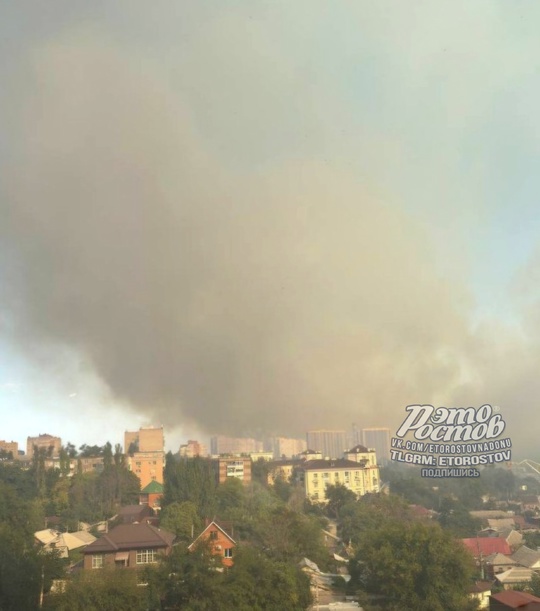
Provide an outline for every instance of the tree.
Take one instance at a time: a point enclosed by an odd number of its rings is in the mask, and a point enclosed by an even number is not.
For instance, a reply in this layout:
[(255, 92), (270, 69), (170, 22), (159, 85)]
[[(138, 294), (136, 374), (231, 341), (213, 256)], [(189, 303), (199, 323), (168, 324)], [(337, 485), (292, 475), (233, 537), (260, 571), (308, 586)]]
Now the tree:
[(98, 609), (102, 611), (115, 611), (119, 609), (129, 609), (135, 611), (144, 611), (148, 609), (147, 598), (147, 593), (144, 588), (137, 587), (138, 576), (136, 571), (126, 570), (114, 568), (110, 569), (106, 568), (98, 571), (81, 571), (70, 580), (64, 593), (52, 594), (47, 597), (44, 605), (44, 609), (53, 609), (57, 611), (87, 611), (93, 609)]
[(163, 508), (174, 502), (190, 501), (194, 503), (201, 518), (211, 516), (215, 513), (216, 493), (216, 485), (214, 472), (210, 460), (200, 457), (185, 459), (175, 460), (170, 451), (167, 456), (164, 474), (164, 491)]
[(328, 501), (326, 509), (329, 514), (339, 520), (340, 509), (348, 503), (354, 503), (356, 500), (356, 495), (343, 484), (338, 483), (334, 485), (330, 484), (326, 485), (326, 497)]
[(273, 559), (265, 555), (262, 551), (250, 547), (240, 548), (236, 555), (234, 566), (228, 571), (224, 583), (225, 608), (241, 611), (300, 611), (308, 608), (312, 602), (309, 579), (297, 566)]
[(180, 540), (187, 541), (191, 541), (200, 528), (200, 520), (197, 514), (197, 507), (190, 501), (180, 502), (175, 502), (165, 507), (162, 511), (160, 517), (160, 527), (168, 531), (175, 533)]
[(157, 592), (161, 601), (162, 608), (171, 609), (181, 609), (185, 611), (227, 611), (227, 607), (223, 605), (223, 588), (224, 574), (218, 570), (220, 559), (212, 554), (209, 541), (200, 541), (193, 551), (189, 552), (185, 543), (173, 547), (171, 554), (163, 559), (157, 570), (147, 570), (147, 580), (151, 592)]
[(390, 522), (377, 530), (365, 532), (354, 559), (350, 564), (351, 580), (353, 585), (368, 593), (378, 596), (385, 602), (384, 608), (406, 611), (464, 611), (474, 607), (470, 602), (467, 594), (474, 570), (472, 561), (463, 546), (437, 525), (417, 521), (408, 523)]
[(354, 544), (358, 544), (363, 538), (365, 533), (376, 530), (389, 522), (400, 521), (411, 521), (413, 518), (408, 505), (402, 498), (395, 495), (373, 494), (365, 494), (357, 502), (345, 504), (341, 509), (338, 529), (344, 542), (350, 541)]

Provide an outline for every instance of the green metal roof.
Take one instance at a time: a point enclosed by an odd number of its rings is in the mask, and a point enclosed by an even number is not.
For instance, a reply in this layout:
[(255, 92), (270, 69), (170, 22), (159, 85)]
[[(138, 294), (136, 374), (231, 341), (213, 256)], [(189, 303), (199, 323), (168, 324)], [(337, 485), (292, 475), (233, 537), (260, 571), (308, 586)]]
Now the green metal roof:
[(163, 484), (159, 483), (159, 482), (154, 480), (150, 482), (147, 486), (141, 490), (141, 492), (146, 494), (157, 493), (163, 493)]

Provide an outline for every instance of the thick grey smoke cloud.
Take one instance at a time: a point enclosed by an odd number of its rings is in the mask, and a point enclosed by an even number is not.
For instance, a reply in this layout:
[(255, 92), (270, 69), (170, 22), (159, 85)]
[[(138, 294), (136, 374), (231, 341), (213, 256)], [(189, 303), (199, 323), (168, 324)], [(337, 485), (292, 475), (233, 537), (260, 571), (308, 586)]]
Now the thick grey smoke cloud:
[[(254, 132), (271, 150), (274, 130), (286, 129), (290, 120), (283, 98), (273, 99), (273, 87), (288, 84), (309, 100), (309, 92), (296, 84), (294, 71), (270, 71), (270, 86), (256, 80), (257, 68), (272, 63), (262, 54), (253, 62), (241, 59), (242, 76), (211, 75), (185, 69), (180, 87), (173, 83), (175, 74), (85, 30), (36, 47), (28, 62), (28, 81), (15, 85), (11, 110), (14, 153), (3, 165), (4, 193), (1, 202), (0, 263), (5, 279), (1, 293), (8, 312), (4, 327), (27, 352), (48, 350), (53, 363), (56, 349), (66, 346), (78, 353), (118, 399), (168, 426), (188, 422), (210, 432), (302, 434), (307, 428), (398, 424), (407, 403), (466, 404), (513, 402), (524, 377), (530, 389), (538, 351), (502, 325), (487, 324), (471, 332), (472, 298), (460, 273), (467, 267), (469, 253), (452, 251), (452, 265), (440, 260), (441, 249), (423, 218), (408, 207), (380, 173), (360, 174), (344, 159), (329, 159), (296, 143), (296, 155), (271, 155), (265, 163), (248, 165), (245, 160)], [(205, 76), (217, 76), (208, 83), (208, 94), (222, 110), (221, 140), (217, 142), (202, 121), (196, 100)], [(312, 142), (325, 140), (314, 113), (306, 109), (303, 128)], [(377, 157), (388, 143), (366, 130), (366, 157)], [(242, 87), (255, 89), (258, 109), (242, 106)], [(232, 95), (218, 99), (215, 90)], [(203, 53), (200, 41), (191, 48)], [(327, 117), (340, 110), (333, 105)]]

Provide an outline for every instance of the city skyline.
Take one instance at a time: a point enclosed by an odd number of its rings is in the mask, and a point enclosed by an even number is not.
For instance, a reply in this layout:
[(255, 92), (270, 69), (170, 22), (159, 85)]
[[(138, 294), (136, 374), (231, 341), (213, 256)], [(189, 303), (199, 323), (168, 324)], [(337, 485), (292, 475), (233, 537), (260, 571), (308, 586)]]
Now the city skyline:
[(407, 405), (418, 403), (452, 407), (495, 405), (506, 415), (509, 435), (526, 456), (536, 452), (534, 397), (539, 394), (540, 328), (536, 277), (540, 274), (540, 222), (536, 202), (540, 174), (536, 171), (539, 85), (532, 60), (540, 51), (536, 28), (540, 6), (526, 1), (519, 9), (500, 1), (421, 3), (414, 10), (401, 1), (329, 3), (318, 0), (280, 5), (264, 2), (163, 2), (156, 6), (93, 4), (80, 0), (29, 7), (24, 1), (3, 5), (0, 23), (0, 127), (0, 402), (5, 430), (22, 442), (22, 422), (77, 442), (82, 433), (91, 441), (120, 435), (127, 423), (163, 422), (171, 439), (222, 433), (301, 435), (306, 429), (397, 426)]

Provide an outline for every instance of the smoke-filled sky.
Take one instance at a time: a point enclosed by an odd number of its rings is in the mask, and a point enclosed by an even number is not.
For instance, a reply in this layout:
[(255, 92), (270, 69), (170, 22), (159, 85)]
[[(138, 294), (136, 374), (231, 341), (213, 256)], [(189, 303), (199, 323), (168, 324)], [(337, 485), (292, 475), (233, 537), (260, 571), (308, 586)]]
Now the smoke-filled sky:
[(454, 406), (499, 405), (518, 455), (538, 458), (540, 375), (540, 226), (539, 191), (540, 5), (534, 0), (365, 1), (159, 0), (155, 2), (63, 0), (38, 3), (19, 0), (0, 7), (0, 380), (1, 438), (22, 440), (43, 431), (80, 443), (119, 442), (122, 431), (148, 423), (163, 424), (169, 439), (214, 433), (303, 436), (307, 429), (400, 425), (406, 404), (418, 403)]

